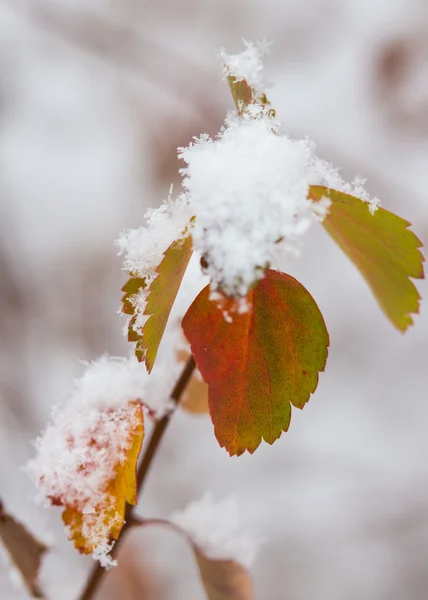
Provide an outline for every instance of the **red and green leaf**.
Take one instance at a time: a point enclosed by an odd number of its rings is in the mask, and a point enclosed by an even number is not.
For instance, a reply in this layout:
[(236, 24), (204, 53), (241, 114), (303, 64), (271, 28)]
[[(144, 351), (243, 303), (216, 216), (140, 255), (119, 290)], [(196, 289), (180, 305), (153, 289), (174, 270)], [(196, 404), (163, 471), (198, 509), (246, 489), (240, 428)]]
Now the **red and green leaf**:
[[(289, 275), (268, 269), (264, 277), (248, 295), (246, 312), (234, 311), (234, 301), (225, 298), (220, 307), (217, 300), (211, 300), (209, 285), (199, 294), (184, 317), (182, 325), (201, 375), (209, 387), (209, 408), (218, 441), (232, 455), (255, 451), (262, 439), (271, 444), (290, 426), (291, 405), (302, 409), (318, 385), (318, 372), (324, 370), (328, 352), (329, 338), (322, 315), (309, 292), (295, 279)], [(229, 313), (230, 318), (225, 318), (225, 313)]]
[[(148, 372), (152, 370), (171, 310), (192, 254), (192, 240), (189, 233), (183, 238), (174, 241), (165, 252), (162, 260), (156, 270), (156, 276), (147, 289), (145, 278), (131, 277), (122, 289), (125, 293), (122, 299), (123, 307), (123, 312), (131, 316), (128, 331), (128, 340), (136, 343), (135, 354), (139, 361), (144, 361)], [(135, 307), (132, 302), (132, 297), (141, 292), (143, 289), (147, 299), (144, 314), (149, 317), (140, 331), (134, 329), (137, 316)]]
[(413, 322), (411, 314), (419, 312), (419, 293), (410, 278), (424, 278), (423, 263), (424, 259), (419, 248), (423, 245), (413, 232), (408, 229), (410, 223), (380, 207), (372, 214), (369, 209), (368, 203), (350, 195), (320, 186), (310, 186), (309, 197), (316, 202), (327, 196), (331, 201), (329, 212), (323, 223), (326, 230), (358, 268), (371, 288), (380, 306), (390, 321), (401, 331), (405, 331)]

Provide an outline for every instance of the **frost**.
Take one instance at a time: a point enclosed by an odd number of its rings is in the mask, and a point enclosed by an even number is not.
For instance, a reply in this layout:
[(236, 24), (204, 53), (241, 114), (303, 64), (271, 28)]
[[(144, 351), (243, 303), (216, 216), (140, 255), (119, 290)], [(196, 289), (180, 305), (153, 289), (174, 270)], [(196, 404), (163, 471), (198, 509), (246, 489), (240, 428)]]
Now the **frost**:
[(213, 559), (227, 559), (234, 560), (249, 568), (252, 564), (256, 555), (256, 545), (255, 541), (242, 532), (238, 503), (234, 497), (227, 497), (216, 502), (211, 492), (207, 492), (200, 500), (189, 503), (184, 510), (173, 514), (170, 518), (171, 522), (182, 529), (206, 557)]
[(264, 78), (263, 56), (269, 52), (271, 44), (265, 41), (254, 43), (243, 40), (246, 49), (241, 53), (233, 55), (227, 53), (224, 48), (219, 49), (218, 55), (223, 64), (224, 75), (234, 77), (236, 81), (240, 81), (244, 80), (255, 90), (256, 94), (261, 95), (267, 87)]

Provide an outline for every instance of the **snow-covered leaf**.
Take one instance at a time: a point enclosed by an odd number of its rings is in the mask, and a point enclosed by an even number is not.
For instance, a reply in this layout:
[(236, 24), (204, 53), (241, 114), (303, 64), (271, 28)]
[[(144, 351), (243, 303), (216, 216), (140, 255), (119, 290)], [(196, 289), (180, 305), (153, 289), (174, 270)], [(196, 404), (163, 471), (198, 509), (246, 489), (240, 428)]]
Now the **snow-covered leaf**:
[(146, 279), (136, 276), (131, 276), (122, 288), (124, 294), (122, 298), (122, 312), (131, 317), (128, 324), (128, 341), (137, 343), (135, 351), (137, 358), (143, 353), (138, 347), (138, 343), (140, 338), (134, 328), (136, 318), (135, 314), (135, 308), (130, 299), (134, 297), (146, 288)]
[(243, 309), (232, 300), (211, 298), (209, 285), (199, 294), (184, 317), (182, 325), (200, 373), (209, 386), (209, 409), (218, 441), (232, 455), (255, 451), (262, 439), (271, 444), (289, 427), (291, 416), (291, 405), (302, 409), (318, 385), (318, 372), (324, 370), (329, 340), (323, 317), (311, 295), (299, 282), (289, 275), (268, 269), (264, 277), (248, 295)]
[(405, 331), (413, 322), (411, 314), (419, 312), (419, 293), (410, 278), (424, 278), (423, 263), (424, 259), (420, 249), (422, 244), (415, 234), (409, 230), (409, 222), (380, 207), (375, 207), (353, 196), (321, 186), (310, 186), (309, 197), (316, 202), (327, 196), (331, 202), (329, 212), (323, 223), (326, 230), (358, 268), (371, 288), (380, 306), (388, 318), (398, 330)]
[(113, 564), (109, 555), (112, 540), (117, 538), (123, 524), (126, 503), (136, 503), (136, 464), (143, 437), (142, 400), (146, 394), (147, 372), (135, 358), (129, 359), (112, 358), (104, 356), (88, 365), (81, 378), (76, 379), (73, 390), (67, 402), (53, 407), (50, 421), (44, 433), (35, 441), (36, 455), (27, 465), (27, 470), (34, 480), (39, 492), (38, 499), (65, 507), (63, 517), (77, 548), (84, 553), (91, 553), (105, 566)]
[(233, 497), (222, 498), (218, 501), (214, 500), (213, 496), (209, 491), (199, 500), (190, 502), (182, 511), (174, 513), (169, 520), (161, 519), (145, 519), (132, 521), (136, 525), (146, 526), (157, 525), (166, 526), (184, 537), (192, 547), (199, 570), (201, 578), (208, 600), (254, 600), (254, 595), (252, 581), (248, 570), (253, 562), (256, 552), (256, 542), (242, 531), (238, 501)]
[(314, 146), (309, 140), (293, 140), (282, 134), (280, 126), (264, 106), (252, 104), (242, 115), (229, 118), (220, 134), (213, 140), (203, 136), (180, 151), (179, 157), (188, 164), (183, 170), (183, 184), (187, 191), (196, 216), (192, 233), (194, 248), (204, 259), (204, 272), (210, 277), (212, 287), (229, 296), (245, 296), (253, 285), (262, 278), (266, 267), (277, 263), (279, 253), (291, 256), (298, 254), (302, 237), (311, 226), (322, 218), (322, 205), (316, 205), (308, 199), (309, 183), (321, 180), (320, 171), (325, 172), (314, 154)]
[[(128, 341), (136, 342), (135, 354), (139, 361), (144, 361), (148, 372), (150, 373), (154, 365), (159, 347), (170, 313), (192, 253), (192, 239), (188, 231), (183, 237), (174, 241), (164, 253), (163, 258), (156, 270), (154, 278), (148, 287), (145, 278), (131, 276), (123, 288), (124, 294), (122, 299), (123, 307), (123, 312), (131, 316), (128, 327)], [(144, 317), (144, 325), (141, 318)]]
[[(253, 98), (257, 98), (262, 95), (265, 89), (266, 85), (264, 73), (263, 56), (269, 52), (271, 44), (265, 41), (256, 43), (244, 41), (245, 50), (237, 54), (228, 54), (224, 48), (219, 49), (219, 57), (223, 64), (223, 72), (231, 88), (237, 109), (241, 108), (236, 101), (236, 98), (247, 104), (252, 101)], [(235, 89), (237, 93), (236, 97), (230, 82), (238, 84)]]
[[(119, 414), (107, 414), (107, 419), (113, 423), (119, 420), (128, 422), (128, 433), (125, 447), (122, 456), (117, 457), (111, 478), (101, 486), (100, 497), (96, 499), (87, 498), (82, 502), (74, 501), (72, 493), (68, 499), (66, 495), (61, 498), (52, 498), (52, 503), (64, 505), (63, 519), (70, 532), (70, 537), (79, 551), (85, 554), (96, 553), (110, 545), (112, 540), (117, 540), (119, 536), (124, 523), (126, 503), (133, 504), (137, 503), (136, 470), (137, 460), (140, 452), (144, 433), (142, 407), (137, 401)], [(90, 444), (91, 448), (95, 449), (100, 461), (111, 451), (104, 427), (106, 421), (102, 420), (99, 424), (100, 432), (96, 426), (92, 433)], [(81, 468), (87, 478), (94, 477), (94, 472), (97, 468), (97, 463), (87, 462), (83, 459)]]
[(42, 557), (44, 553), (47, 549), (45, 545), (40, 542), (20, 523), (10, 515), (6, 513), (0, 501), (0, 539), (10, 556), (15, 566), (19, 571), (23, 580), (32, 596), (38, 598), (42, 598), (42, 594), (37, 584), (37, 579)]

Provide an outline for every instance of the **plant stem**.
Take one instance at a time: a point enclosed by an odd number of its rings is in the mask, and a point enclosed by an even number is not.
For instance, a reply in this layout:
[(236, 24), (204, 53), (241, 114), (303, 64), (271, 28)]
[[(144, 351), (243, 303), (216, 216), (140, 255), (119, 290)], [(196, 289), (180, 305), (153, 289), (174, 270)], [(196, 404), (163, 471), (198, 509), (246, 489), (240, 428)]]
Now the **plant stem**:
[[(154, 458), (170, 421), (174, 411), (171, 411), (157, 422), (152, 432), (151, 436), (137, 472), (137, 488), (139, 497), (142, 490)], [(177, 405), (190, 380), (196, 365), (192, 354), (188, 359), (171, 393), (171, 400)], [(93, 600), (98, 589), (106, 573), (106, 569), (98, 563), (93, 569), (79, 600)], [(131, 528), (133, 523), (132, 519), (134, 507), (127, 504), (125, 515), (125, 523), (120, 536), (113, 548), (111, 553), (112, 557), (115, 557), (127, 531)]]

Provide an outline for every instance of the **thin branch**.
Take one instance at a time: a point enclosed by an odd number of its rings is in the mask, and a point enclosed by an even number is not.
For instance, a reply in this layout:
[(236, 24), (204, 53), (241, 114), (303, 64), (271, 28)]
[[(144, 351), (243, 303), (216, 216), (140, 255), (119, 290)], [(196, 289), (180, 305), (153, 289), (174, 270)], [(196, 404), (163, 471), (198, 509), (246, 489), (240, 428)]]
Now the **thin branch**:
[[(139, 467), (137, 474), (137, 487), (139, 496), (143, 488), (148, 474), (159, 447), (174, 411), (171, 411), (156, 423)], [(180, 376), (175, 385), (171, 393), (171, 400), (177, 405), (190, 380), (196, 366), (192, 354), (187, 361)], [(99, 564), (94, 567), (86, 585), (80, 597), (80, 600), (93, 600), (105, 575), (106, 570)], [(127, 531), (131, 528), (134, 521), (133, 513), (134, 507), (128, 504), (125, 516), (125, 523), (120, 536), (113, 548), (111, 554), (115, 557)]]
[(20, 573), (23, 581), (32, 596), (38, 598), (44, 598), (37, 582), (40, 564), (47, 547), (37, 539), (28, 529), (9, 514), (7, 514), (0, 498), (0, 541), (4, 546), (8, 553), (14, 565)]

